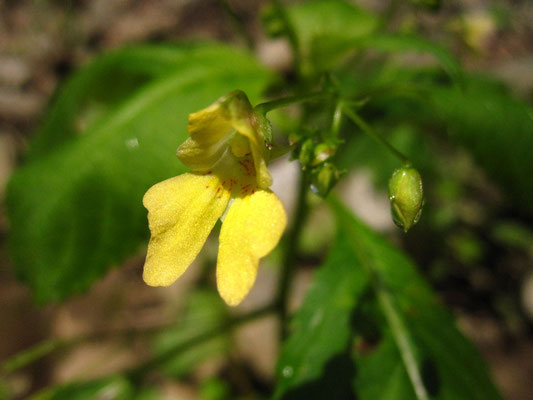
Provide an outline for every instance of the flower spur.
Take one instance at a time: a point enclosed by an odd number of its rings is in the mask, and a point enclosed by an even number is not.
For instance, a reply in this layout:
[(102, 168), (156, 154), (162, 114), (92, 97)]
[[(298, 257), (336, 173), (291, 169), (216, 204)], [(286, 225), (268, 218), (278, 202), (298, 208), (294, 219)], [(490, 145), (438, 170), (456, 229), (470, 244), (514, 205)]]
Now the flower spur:
[(269, 188), (273, 181), (267, 167), (271, 132), (269, 123), (264, 116), (255, 112), (243, 91), (234, 91), (224, 96), (205, 109), (189, 115), (188, 130), (190, 137), (178, 148), (177, 157), (193, 171), (166, 180), (151, 187), (144, 196), (143, 203), (148, 210), (149, 227), (151, 232), (143, 275), (145, 282), (152, 286), (168, 286), (181, 276), (197, 256), (219, 217), (223, 220), (219, 238), (219, 246), (216, 271), (218, 292), (229, 305), (238, 305), (249, 292), (256, 278), (259, 259), (269, 253), (278, 243), (286, 225), (286, 214), (280, 201)]

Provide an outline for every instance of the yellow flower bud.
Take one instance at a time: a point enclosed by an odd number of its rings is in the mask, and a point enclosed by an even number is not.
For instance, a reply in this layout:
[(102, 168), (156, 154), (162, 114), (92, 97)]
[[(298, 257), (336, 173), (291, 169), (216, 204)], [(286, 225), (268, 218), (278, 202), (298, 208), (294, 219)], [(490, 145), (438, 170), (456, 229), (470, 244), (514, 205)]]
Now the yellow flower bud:
[(391, 210), (394, 222), (406, 232), (417, 223), (420, 217), (424, 201), (422, 180), (420, 175), (416, 169), (409, 167), (402, 167), (394, 171), (389, 181), (389, 198), (391, 205)]

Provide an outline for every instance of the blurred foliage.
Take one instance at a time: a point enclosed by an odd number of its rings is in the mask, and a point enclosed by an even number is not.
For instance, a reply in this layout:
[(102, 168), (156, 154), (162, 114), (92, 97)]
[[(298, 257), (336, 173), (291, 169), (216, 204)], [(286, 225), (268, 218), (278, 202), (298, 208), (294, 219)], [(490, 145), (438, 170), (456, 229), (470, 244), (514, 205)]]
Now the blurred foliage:
[[(452, 317), (430, 287), (445, 287), (447, 277), (456, 273), (463, 279), (455, 290), (467, 292), (480, 304), (468, 304), (519, 319), (518, 288), (505, 297), (498, 291), (490, 298), (472, 282), (481, 272), (490, 284), (527, 272), (521, 264), (499, 267), (501, 253), (516, 252), (531, 257), (533, 236), (531, 226), (533, 187), (533, 109), (527, 102), (514, 98), (504, 86), (485, 76), (464, 71), (453, 54), (413, 28), (397, 33), (385, 15), (378, 15), (341, 0), (314, 0), (294, 3), (283, 9), (275, 0), (262, 14), (265, 30), (270, 36), (292, 36), (297, 66), (286, 76), (277, 76), (249, 54), (226, 45), (211, 43), (134, 46), (102, 55), (76, 73), (62, 86), (30, 143), (26, 161), (9, 180), (6, 202), (10, 222), (9, 247), (17, 275), (30, 286), (38, 302), (60, 301), (90, 288), (110, 267), (139, 252), (147, 238), (146, 213), (140, 199), (152, 184), (186, 171), (174, 156), (176, 147), (186, 139), (187, 114), (203, 108), (230, 90), (242, 89), (255, 105), (266, 90), (272, 97), (326, 88), (342, 97), (382, 136), (410, 159), (423, 178), (426, 204), (421, 222), (406, 236), (395, 238), (404, 250), (399, 250), (366, 227), (335, 199), (327, 203), (335, 218), (320, 214), (300, 238), (302, 259), (319, 266), (302, 306), (296, 311), (277, 363), (274, 399), (447, 399), (500, 399), (477, 351), (459, 332)], [(323, 196), (347, 173), (361, 167), (371, 171), (376, 187), (385, 195), (387, 180), (400, 163), (346, 118), (334, 127), (336, 104), (311, 102), (299, 112), (275, 112), (272, 119), (280, 137), (290, 137), (294, 157), (307, 173), (321, 174)], [(227, 328), (231, 315), (212, 289), (189, 292), (179, 323), (163, 330), (152, 342), (153, 355), (165, 360), (160, 366), (165, 376), (177, 380), (187, 379), (203, 361), (228, 355), (233, 342)], [(138, 388), (125, 378), (115, 376), (83, 383), (68, 383), (40, 393), (34, 399), (157, 398), (160, 393)], [(236, 398), (232, 381), (213, 376), (201, 384), (200, 393), (205, 400)], [(438, 8), (438, 1), (411, 1), (417, 6)], [(204, 336), (209, 338), (180, 351), (175, 351)], [(336, 238), (327, 246), (330, 231), (336, 231)], [(325, 262), (321, 260), (323, 247), (329, 247)], [(419, 270), (404, 253), (416, 258)]]
[[(227, 308), (218, 295), (212, 291), (196, 291), (188, 294), (187, 305), (182, 317), (176, 325), (163, 331), (155, 340), (154, 349), (155, 354), (163, 354), (174, 348), (180, 347), (196, 337), (220, 328), (227, 322), (229, 317)], [(208, 340), (204, 341), (198, 345), (187, 348), (177, 356), (173, 358), (163, 366), (166, 373), (177, 379), (187, 374), (201, 362), (216, 356), (223, 356), (229, 351), (231, 341), (227, 332)]]
[(135, 392), (131, 384), (125, 379), (121, 377), (110, 377), (93, 381), (80, 383), (73, 382), (56, 387), (42, 392), (32, 397), (31, 400), (96, 400), (113, 399), (117, 400), (136, 399)]

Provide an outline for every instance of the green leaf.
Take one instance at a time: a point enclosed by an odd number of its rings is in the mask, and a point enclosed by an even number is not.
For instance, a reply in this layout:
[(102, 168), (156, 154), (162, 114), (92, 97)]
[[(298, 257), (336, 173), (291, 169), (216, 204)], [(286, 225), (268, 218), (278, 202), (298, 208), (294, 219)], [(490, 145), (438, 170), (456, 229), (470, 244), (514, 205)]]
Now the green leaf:
[(417, 36), (411, 35), (375, 34), (353, 41), (352, 44), (358, 47), (387, 52), (407, 53), (411, 52), (429, 54), (435, 57), (444, 69), (457, 84), (462, 83), (462, 70), (458, 61), (447, 49), (440, 45)]
[(11, 228), (9, 240), (10, 250), (17, 275), (31, 286), (38, 302), (57, 300), (86, 289), (112, 265), (120, 262), (135, 251), (147, 236), (146, 212), (142, 206), (142, 194), (155, 183), (185, 171), (175, 156), (176, 147), (186, 139), (187, 114), (208, 106), (220, 96), (234, 89), (241, 89), (247, 92), (252, 101), (256, 100), (272, 76), (251, 57), (231, 48), (213, 44), (197, 48), (186, 46), (189, 55), (172, 72), (145, 86), (88, 129), (75, 140), (69, 140), (55, 150), (34, 160), (16, 171), (8, 185), (6, 199)]
[(352, 214), (337, 202), (331, 202), (338, 224), (337, 240), (326, 262), (316, 274), (313, 285), (294, 318), (294, 325), (290, 336), (284, 346), (277, 367), (277, 384), (274, 399), (332, 398), (383, 399), (389, 400), (430, 399), (448, 400), (501, 399), (488, 375), (486, 367), (475, 348), (459, 333), (451, 316), (438, 301), (429, 287), (418, 274), (411, 262), (400, 252), (354, 218)]
[[(352, 267), (371, 275), (373, 282), (373, 289), (384, 318), (381, 346), (391, 346), (387, 342), (393, 338), (399, 352), (386, 351), (391, 356), (395, 356), (396, 364), (400, 366), (407, 365), (406, 357), (412, 357), (426, 390), (432, 398), (445, 400), (472, 399), (501, 399), (488, 375), (485, 364), (472, 344), (462, 336), (456, 327), (452, 317), (437, 300), (429, 287), (419, 275), (411, 262), (398, 250), (392, 247), (385, 241), (356, 219), (341, 204), (335, 203), (334, 208), (338, 221), (344, 228), (356, 255), (352, 262)], [(402, 388), (402, 395), (395, 397), (390, 394), (382, 398), (396, 398), (400, 399), (416, 398), (408, 395), (407, 374), (403, 373), (403, 382), (396, 381), (399, 377), (388, 375), (372, 357), (384, 357), (378, 353), (366, 357), (359, 356), (357, 366), (360, 374), (354, 379), (358, 394), (375, 393), (361, 399), (376, 399), (375, 394), (390, 389), (382, 384), (388, 378), (393, 379), (390, 384)], [(381, 384), (374, 378), (373, 391), (369, 387), (369, 383), (363, 379), (365, 375), (375, 375), (383, 372)], [(402, 345), (401, 340), (406, 340), (406, 346)], [(407, 350), (413, 354), (405, 354)]]
[(354, 358), (357, 366), (357, 373), (354, 386), (361, 399), (400, 400), (414, 399), (416, 397), (403, 364), (399, 361), (400, 355), (396, 345), (389, 334), (382, 341), (378, 348), (374, 349), (372, 354), (367, 356), (356, 355)]
[[(347, 41), (353, 39), (364, 37), (375, 31), (379, 23), (378, 18), (373, 14), (363, 10), (350, 3), (340, 0), (314, 0), (295, 4), (287, 8), (288, 16), (297, 37), (300, 49), (309, 69), (323, 69), (332, 64), (339, 54), (335, 49)], [(346, 50), (341, 47), (341, 53)], [(329, 58), (324, 58), (325, 54)]]
[[(156, 354), (164, 354), (170, 349), (178, 347), (194, 338), (220, 328), (229, 321), (228, 309), (217, 293), (211, 290), (200, 290), (188, 294), (187, 304), (184, 316), (174, 327), (167, 329), (158, 336), (154, 344)], [(176, 378), (180, 378), (188, 373), (201, 362), (213, 357), (223, 355), (230, 349), (230, 340), (229, 331), (204, 341), (181, 352), (163, 366), (164, 372)]]
[[(354, 252), (341, 227), (334, 247), (325, 263), (315, 275), (313, 285), (306, 296), (303, 304), (292, 321), (291, 334), (283, 347), (277, 366), (278, 382), (274, 398), (279, 399), (319, 398), (345, 398), (346, 392), (351, 392), (350, 359), (346, 356), (349, 348), (351, 335), (351, 315), (368, 282), (368, 277), (353, 267)], [(339, 380), (342, 375), (349, 384), (342, 386)]]
[(464, 90), (449, 88), (436, 88), (429, 92), (431, 107), (437, 118), (437, 123), (446, 127), (452, 140), (468, 149), (478, 164), (486, 171), (488, 176), (511, 196), (516, 204), (533, 214), (533, 204), (530, 200), (533, 196), (533, 158), (530, 153), (533, 146), (533, 108), (520, 101), (513, 98), (500, 87), (470, 76)]
[(60, 90), (37, 131), (33, 136), (27, 158), (31, 159), (39, 157), (55, 150), (66, 141), (77, 138), (94, 123), (108, 114), (112, 109), (151, 81), (173, 72), (180, 64), (187, 63), (187, 58), (194, 48), (195, 58), (199, 56), (201, 52), (212, 50), (209, 46), (177, 46), (161, 45), (155, 46), (139, 45), (118, 50), (101, 56), (78, 71), (66, 82)]

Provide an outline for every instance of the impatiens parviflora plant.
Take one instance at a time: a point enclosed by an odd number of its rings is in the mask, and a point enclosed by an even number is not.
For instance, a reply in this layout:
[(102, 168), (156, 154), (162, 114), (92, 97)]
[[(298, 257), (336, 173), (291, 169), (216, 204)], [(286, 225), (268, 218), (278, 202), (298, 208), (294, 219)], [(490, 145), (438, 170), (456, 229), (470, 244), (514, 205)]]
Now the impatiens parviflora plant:
[[(177, 150), (177, 157), (190, 168), (188, 172), (156, 184), (146, 192), (142, 202), (147, 209), (151, 236), (147, 252), (143, 275), (144, 281), (151, 286), (169, 286), (181, 276), (197, 256), (218, 220), (222, 220), (216, 271), (218, 292), (228, 305), (235, 306), (241, 303), (255, 282), (260, 258), (266, 256), (278, 243), (286, 227), (287, 217), (281, 202), (269, 188), (273, 182), (267, 167), (272, 147), (272, 128), (265, 114), (270, 110), (293, 103), (331, 96), (327, 92), (277, 100), (253, 108), (244, 92), (236, 90), (225, 95), (206, 108), (189, 115), (187, 131), (190, 136)], [(394, 220), (405, 232), (419, 220), (422, 204), (422, 187), (420, 175), (412, 168), (395, 171), (390, 184), (390, 197)], [(311, 164), (311, 186), (318, 195), (326, 196), (339, 179), (340, 174), (333, 164), (327, 161), (335, 152), (335, 145), (307, 140), (299, 149), (298, 157), (303, 168)], [(343, 111), (367, 133), (406, 163), (409, 161), (380, 136), (375, 133), (352, 111), (338, 101), (332, 130), (337, 136), (340, 125), (340, 116)]]

